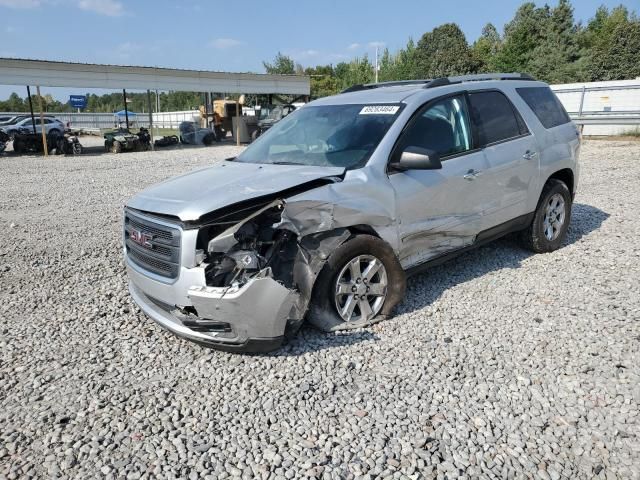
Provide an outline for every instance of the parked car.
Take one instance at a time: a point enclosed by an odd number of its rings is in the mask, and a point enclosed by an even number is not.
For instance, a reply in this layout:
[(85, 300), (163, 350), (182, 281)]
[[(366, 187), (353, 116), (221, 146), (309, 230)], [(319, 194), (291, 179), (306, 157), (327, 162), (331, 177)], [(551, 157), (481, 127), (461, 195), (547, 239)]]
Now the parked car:
[[(46, 116), (43, 120), (46, 134), (51, 134), (55, 136), (63, 134), (67, 126), (60, 120), (54, 117)], [(15, 133), (23, 129), (28, 129), (33, 132), (33, 126), (31, 116), (27, 116), (2, 128), (8, 134), (13, 137)], [(41, 120), (38, 115), (35, 120), (36, 133), (41, 133), (42, 129)]]
[(7, 116), (0, 117), (0, 129), (4, 129), (3, 128), (16, 123), (21, 120), (25, 118), (31, 118), (27, 115), (5, 115)]
[(579, 132), (548, 85), (521, 74), (492, 74), (352, 87), (340, 95), (319, 99), (291, 113), (233, 159), (169, 180), (143, 191), (128, 202), (124, 214), (124, 251), (132, 297), (144, 312), (167, 330), (193, 341), (221, 349), (255, 351), (274, 349), (306, 320), (326, 331), (362, 327), (392, 315), (395, 306), (403, 300), (407, 276), (511, 232), (518, 232), (525, 246), (534, 252), (550, 252), (562, 247), (571, 217), (571, 207), (578, 181)]

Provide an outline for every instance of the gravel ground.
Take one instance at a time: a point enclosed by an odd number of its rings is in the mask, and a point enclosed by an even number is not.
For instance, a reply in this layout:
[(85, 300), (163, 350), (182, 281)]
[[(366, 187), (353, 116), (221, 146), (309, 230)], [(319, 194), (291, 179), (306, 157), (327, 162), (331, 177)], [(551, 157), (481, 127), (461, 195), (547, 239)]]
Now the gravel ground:
[(121, 255), (120, 226), (123, 201), (145, 186), (236, 153), (233, 146), (69, 158), (1, 157), (0, 209), (0, 477), (137, 478), (377, 478), (640, 478), (640, 225), (640, 142), (586, 141), (583, 148), (582, 177), (566, 246), (551, 254), (532, 256), (509, 237), (411, 279), (406, 300), (395, 318), (361, 331), (329, 335), (304, 327), (296, 339), (274, 354), (259, 356), (237, 355), (208, 350), (170, 335), (142, 315), (129, 298)]

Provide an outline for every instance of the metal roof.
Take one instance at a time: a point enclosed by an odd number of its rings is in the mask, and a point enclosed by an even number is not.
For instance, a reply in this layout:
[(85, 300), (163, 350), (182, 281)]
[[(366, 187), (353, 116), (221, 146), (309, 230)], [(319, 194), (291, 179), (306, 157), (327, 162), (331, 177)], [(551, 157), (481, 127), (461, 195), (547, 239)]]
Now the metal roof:
[(280, 94), (310, 95), (310, 80), (309, 76), (219, 72), (175, 69), (153, 67), (89, 64), (26, 59), (0, 58), (0, 84), (11, 85), (33, 85), (53, 87), (81, 87), (88, 88), (157, 90), (233, 93)]

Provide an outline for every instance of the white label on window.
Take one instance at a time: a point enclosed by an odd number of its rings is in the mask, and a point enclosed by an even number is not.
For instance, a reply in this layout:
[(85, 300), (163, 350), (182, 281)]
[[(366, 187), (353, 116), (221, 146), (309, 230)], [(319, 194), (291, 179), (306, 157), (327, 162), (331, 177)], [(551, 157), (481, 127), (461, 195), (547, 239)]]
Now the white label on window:
[(369, 105), (362, 108), (360, 115), (368, 114), (389, 115), (393, 115), (399, 110), (399, 106), (391, 105)]

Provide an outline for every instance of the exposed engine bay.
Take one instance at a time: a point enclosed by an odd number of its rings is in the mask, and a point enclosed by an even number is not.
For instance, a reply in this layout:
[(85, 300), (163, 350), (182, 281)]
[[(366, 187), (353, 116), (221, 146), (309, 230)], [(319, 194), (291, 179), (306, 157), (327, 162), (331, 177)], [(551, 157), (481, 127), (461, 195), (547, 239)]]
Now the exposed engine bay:
[[(218, 216), (216, 220), (201, 226), (197, 245), (199, 254), (206, 265), (205, 276), (207, 285), (213, 287), (240, 288), (252, 279), (264, 277), (271, 278), (297, 294), (297, 300), (292, 307), (289, 320), (301, 322), (306, 311), (315, 280), (332, 250), (347, 239), (351, 234), (344, 228), (301, 236), (294, 223), (287, 216), (287, 205), (284, 200), (278, 199), (263, 205), (255, 205)], [(241, 216), (245, 217), (241, 220), (237, 220)]]

